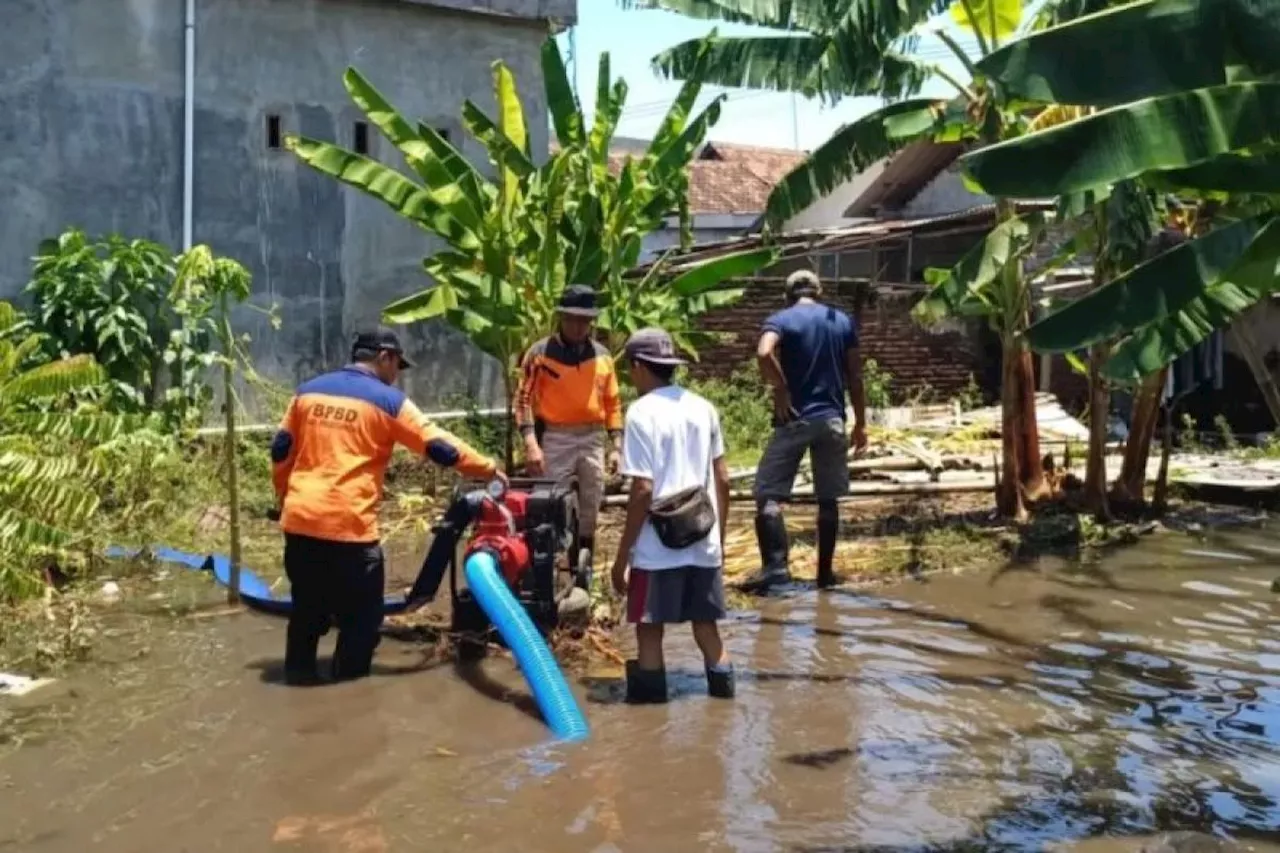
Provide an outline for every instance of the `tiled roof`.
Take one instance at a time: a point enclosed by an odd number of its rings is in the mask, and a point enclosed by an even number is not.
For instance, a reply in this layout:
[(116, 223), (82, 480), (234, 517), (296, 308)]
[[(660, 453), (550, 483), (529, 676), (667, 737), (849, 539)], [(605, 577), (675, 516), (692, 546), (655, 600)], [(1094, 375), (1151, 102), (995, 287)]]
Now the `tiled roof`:
[[(690, 165), (690, 211), (695, 214), (746, 214), (757, 215), (763, 212), (766, 200), (774, 185), (805, 158), (805, 152), (794, 150), (712, 142), (706, 143)], [(611, 152), (609, 156), (611, 172), (620, 170), (626, 157), (640, 155), (625, 150)]]
[(690, 166), (690, 206), (693, 213), (733, 214), (758, 214), (763, 212), (767, 198), (775, 185), (790, 171), (805, 159), (806, 153), (790, 149), (769, 148), (713, 142), (704, 146), (698, 157)]

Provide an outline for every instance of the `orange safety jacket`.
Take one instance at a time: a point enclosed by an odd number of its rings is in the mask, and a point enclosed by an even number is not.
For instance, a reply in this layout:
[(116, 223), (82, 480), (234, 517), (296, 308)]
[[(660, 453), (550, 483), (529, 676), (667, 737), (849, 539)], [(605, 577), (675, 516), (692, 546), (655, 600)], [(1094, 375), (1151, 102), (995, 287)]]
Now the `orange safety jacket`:
[(386, 384), (365, 368), (352, 365), (312, 379), (298, 387), (271, 445), (274, 488), (282, 504), (281, 527), (285, 532), (333, 541), (371, 543), (379, 540), (377, 514), (386, 468), (397, 443), (439, 465), (454, 468), (466, 477), (489, 477), (498, 469), (496, 463), (453, 435), (431, 423), (402, 391)]
[(623, 413), (617, 375), (613, 361), (606, 348), (592, 339), (574, 347), (563, 341), (558, 334), (534, 343), (523, 358), (521, 379), (514, 403), (516, 422), (522, 434), (532, 433), (539, 424), (548, 428), (598, 426), (612, 433), (620, 433), (623, 427)]

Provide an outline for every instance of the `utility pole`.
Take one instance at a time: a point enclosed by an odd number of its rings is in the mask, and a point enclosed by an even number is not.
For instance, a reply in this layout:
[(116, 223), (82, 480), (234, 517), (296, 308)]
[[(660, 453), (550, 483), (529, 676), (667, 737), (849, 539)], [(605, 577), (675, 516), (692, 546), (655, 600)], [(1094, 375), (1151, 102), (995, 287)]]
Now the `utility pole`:
[(793, 147), (799, 152), (800, 146), (798, 128), (798, 111), (797, 96), (794, 90), (791, 94), (791, 105), (793, 132)]

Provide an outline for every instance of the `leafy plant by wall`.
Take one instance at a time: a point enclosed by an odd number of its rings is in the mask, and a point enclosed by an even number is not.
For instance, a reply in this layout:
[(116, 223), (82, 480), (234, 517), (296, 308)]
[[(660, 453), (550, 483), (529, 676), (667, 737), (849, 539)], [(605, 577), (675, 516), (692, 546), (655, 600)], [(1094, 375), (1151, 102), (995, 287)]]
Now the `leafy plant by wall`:
[(115, 236), (94, 240), (75, 228), (41, 244), (34, 261), (33, 276), (26, 289), (34, 304), (29, 318), (33, 331), (41, 335), (40, 348), (49, 360), (78, 355), (90, 355), (104, 372), (104, 382), (80, 389), (77, 395), (99, 402), (106, 411), (118, 413), (161, 413), (172, 428), (198, 420), (211, 398), (206, 372), (213, 362), (214, 341), (211, 328), (189, 312), (190, 303), (175, 294), (175, 261), (168, 249), (148, 240), (128, 240)]

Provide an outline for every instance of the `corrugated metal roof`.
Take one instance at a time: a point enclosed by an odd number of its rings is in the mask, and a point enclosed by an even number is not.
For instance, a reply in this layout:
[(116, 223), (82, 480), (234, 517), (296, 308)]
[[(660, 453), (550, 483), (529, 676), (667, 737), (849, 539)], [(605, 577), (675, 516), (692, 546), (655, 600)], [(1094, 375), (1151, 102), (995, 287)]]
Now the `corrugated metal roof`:
[(860, 194), (844, 212), (844, 217), (853, 218), (876, 215), (882, 211), (900, 210), (932, 180), (955, 161), (966, 147), (961, 143), (939, 143), (923, 140), (911, 144), (895, 154), (882, 172), (864, 192)]
[[(934, 217), (892, 220), (873, 220), (833, 227), (800, 230), (772, 236), (756, 233), (695, 245), (688, 252), (667, 258), (673, 270), (722, 255), (769, 245), (779, 247), (782, 258), (819, 253), (842, 251), (876, 244), (910, 235), (927, 236), (929, 232), (944, 230), (949, 226), (968, 225), (979, 227), (994, 222), (996, 205), (988, 204)], [(1054, 202), (1033, 202), (1016, 203), (1018, 211), (1048, 211), (1054, 209)], [(635, 268), (633, 274), (642, 274), (650, 265)]]

